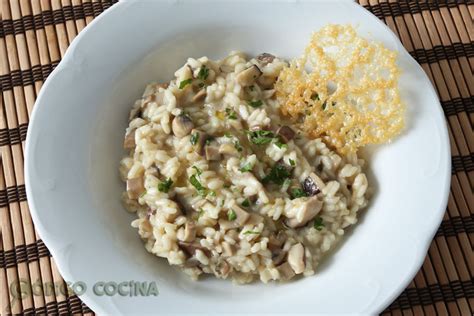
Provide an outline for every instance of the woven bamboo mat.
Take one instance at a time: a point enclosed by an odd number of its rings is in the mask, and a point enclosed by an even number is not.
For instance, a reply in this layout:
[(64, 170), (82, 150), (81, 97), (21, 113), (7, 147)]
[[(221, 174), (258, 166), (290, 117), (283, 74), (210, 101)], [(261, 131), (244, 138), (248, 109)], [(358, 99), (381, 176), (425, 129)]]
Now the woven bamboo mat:
[[(65, 292), (65, 285), (48, 250), (35, 231), (30, 215), (25, 193), (23, 163), (25, 141), (29, 118), (37, 95), (47, 77), (59, 62), (73, 38), (88, 24), (116, 1), (110, 0), (0, 0), (0, 84), (2, 96), (0, 103), (0, 148), (1, 152), (0, 183), (0, 315), (19, 314), (94, 314), (77, 296)], [(386, 315), (472, 315), (474, 311), (474, 287), (473, 283), (474, 265), (473, 247), (474, 237), (474, 131), (474, 81), (472, 72), (474, 67), (473, 27), (474, 1), (395, 1), (359, 0), (361, 4), (388, 25), (400, 38), (405, 47), (422, 66), (437, 90), (449, 127), (452, 156), (452, 183), (448, 206), (442, 223), (432, 243), (422, 268), (408, 287), (386, 311)]]

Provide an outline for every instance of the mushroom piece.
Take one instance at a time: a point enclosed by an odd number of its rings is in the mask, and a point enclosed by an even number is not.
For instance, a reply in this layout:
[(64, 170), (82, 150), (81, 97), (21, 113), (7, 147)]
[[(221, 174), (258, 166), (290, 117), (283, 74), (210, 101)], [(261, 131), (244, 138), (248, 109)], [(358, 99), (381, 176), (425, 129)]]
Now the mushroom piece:
[(237, 83), (243, 87), (248, 86), (249, 86), (255, 83), (256, 79), (260, 77), (262, 73), (260, 69), (256, 65), (252, 65), (252, 66), (239, 73), (236, 77), (236, 79)]
[(323, 181), (313, 172), (303, 181), (302, 185), (303, 189), (307, 195), (308, 196), (313, 196), (319, 193), (323, 189), (325, 185)]
[(182, 241), (186, 242), (190, 242), (194, 240), (196, 236), (196, 227), (195, 223), (191, 222), (187, 222), (185, 225), (184, 234)]
[(202, 156), (204, 156), (205, 152), (205, 148), (206, 140), (207, 140), (209, 136), (205, 133), (197, 129), (193, 129), (191, 132), (191, 134), (192, 140), (195, 136), (195, 144), (194, 142), (195, 148), (195, 152)]
[(201, 89), (193, 96), (192, 101), (193, 102), (199, 102), (203, 100), (204, 100), (207, 95), (206, 89)]
[(277, 269), (279, 272), (280, 276), (282, 280), (288, 280), (294, 277), (295, 275), (295, 273), (288, 262), (285, 262), (277, 267)]
[(195, 255), (196, 250), (198, 249), (202, 251), (206, 256), (210, 256), (211, 253), (210, 253), (209, 249), (206, 248), (202, 246), (199, 242), (195, 242), (191, 243), (190, 242), (178, 241), (178, 245), (187, 255), (191, 256)]
[(295, 132), (288, 126), (284, 125), (279, 128), (278, 129), (276, 133), (279, 135), (282, 140), (286, 143), (293, 139), (295, 136)]
[(138, 178), (129, 179), (126, 181), (127, 191), (128, 197), (131, 199), (137, 199), (145, 190), (142, 176)]
[(305, 268), (304, 257), (304, 246), (300, 243), (294, 245), (289, 249), (288, 256), (288, 260), (287, 260), (293, 271), (297, 274), (299, 274), (303, 272)]
[(297, 228), (305, 225), (311, 220), (321, 211), (323, 203), (315, 196), (306, 200), (303, 205), (301, 209), (297, 212), (296, 217), (287, 219), (285, 222), (285, 224), (292, 228)]
[(275, 56), (271, 54), (267, 53), (263, 53), (259, 55), (256, 58), (260, 65), (264, 67), (265, 66), (270, 63), (272, 63), (275, 58)]
[(211, 161), (213, 161), (220, 160), (221, 156), (220, 151), (219, 153), (219, 148), (214, 145), (210, 144), (205, 146), (205, 152), (206, 160)]
[(274, 251), (272, 251), (272, 260), (275, 266), (277, 266), (283, 262), (286, 258), (287, 256), (287, 252), (281, 249), (277, 249)]
[(219, 153), (225, 155), (237, 157), (239, 154), (235, 146), (229, 143), (223, 143), (225, 144), (221, 144), (219, 148)]
[(172, 128), (173, 134), (177, 137), (181, 138), (187, 135), (193, 130), (194, 126), (193, 122), (190, 117), (184, 114), (180, 114), (173, 119), (172, 124)]
[(236, 215), (236, 217), (234, 221), (231, 222), (233, 222), (235, 226), (239, 227), (244, 225), (250, 217), (250, 214), (238, 206), (236, 205), (235, 204), (232, 208)]
[(273, 88), (274, 85), (277, 78), (273, 76), (268, 76), (262, 75), (264, 76), (260, 76), (257, 80), (257, 82), (262, 88), (266, 89), (270, 89)]
[(263, 220), (264, 220), (262, 216), (255, 213), (251, 213), (248, 220), (246, 222), (247, 225), (253, 225), (255, 226), (263, 222)]
[(184, 214), (189, 215), (196, 211), (188, 200), (180, 194), (178, 193), (175, 194), (174, 200), (179, 207), (179, 208)]
[(123, 146), (124, 149), (132, 149), (136, 146), (135, 139), (135, 134), (136, 130), (134, 129), (125, 135)]
[(279, 231), (277, 235), (270, 235), (267, 247), (272, 251), (273, 251), (276, 249), (280, 249), (283, 245), (287, 238), (286, 234), (282, 231)]
[(229, 242), (224, 241), (223, 243), (222, 241), (223, 254), (227, 256), (233, 256), (235, 252), (235, 246), (228, 243)]

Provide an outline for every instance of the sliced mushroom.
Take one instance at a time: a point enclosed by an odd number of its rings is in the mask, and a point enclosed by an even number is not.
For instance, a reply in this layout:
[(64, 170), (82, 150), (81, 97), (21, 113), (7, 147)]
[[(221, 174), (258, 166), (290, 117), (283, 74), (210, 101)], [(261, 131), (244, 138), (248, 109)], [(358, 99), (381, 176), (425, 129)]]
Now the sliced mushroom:
[(235, 246), (228, 243), (229, 242), (224, 241), (223, 243), (222, 241), (223, 254), (226, 256), (233, 256), (235, 253)]
[(204, 100), (207, 95), (206, 89), (201, 89), (193, 96), (192, 101), (193, 102), (199, 102)]
[(221, 159), (221, 155), (218, 147), (212, 144), (208, 144), (210, 145), (205, 145), (205, 152), (206, 160), (211, 161), (216, 161)]
[(270, 63), (272, 63), (275, 58), (275, 56), (271, 54), (267, 53), (263, 53), (259, 55), (256, 58), (261, 66), (263, 67)]
[(194, 135), (198, 135), (196, 137), (195, 152), (202, 156), (204, 156), (205, 152), (205, 143), (209, 136), (205, 133), (197, 129), (193, 129), (191, 132), (192, 137), (194, 137)]
[(285, 262), (277, 267), (278, 272), (279, 270), (280, 278), (285, 281), (288, 280), (289, 280), (295, 276), (295, 273), (288, 262)]
[(302, 183), (303, 189), (308, 196), (313, 196), (321, 192), (321, 191), (325, 186), (325, 185), (321, 178), (316, 175), (315, 173), (311, 173)]
[(236, 79), (237, 83), (243, 87), (248, 86), (249, 86), (255, 83), (256, 79), (260, 77), (262, 73), (260, 69), (256, 65), (252, 65), (252, 66), (239, 73), (236, 77)]
[(239, 153), (233, 144), (227, 143), (223, 143), (225, 144), (221, 144), (219, 148), (219, 153), (225, 155), (232, 156), (236, 157), (239, 156)]
[(236, 215), (236, 217), (234, 221), (232, 221), (236, 227), (240, 227), (244, 225), (250, 217), (250, 214), (238, 206), (236, 205), (235, 204), (232, 208)]
[(177, 137), (181, 138), (187, 135), (192, 131), (194, 127), (194, 123), (193, 122), (189, 116), (184, 114), (180, 114), (173, 119), (172, 124), (172, 128), (173, 134)]
[(143, 178), (139, 176), (139, 178), (128, 179), (126, 183), (127, 187), (127, 193), (129, 198), (132, 199), (136, 199), (145, 191)]
[(195, 223), (191, 222), (188, 222), (185, 224), (184, 235), (182, 239), (183, 242), (190, 242), (194, 240), (196, 236), (196, 227)]
[(123, 146), (124, 149), (132, 149), (136, 146), (135, 139), (135, 134), (136, 130), (135, 129), (129, 132), (129, 133), (125, 135)]
[(211, 253), (210, 253), (209, 249), (208, 249), (204, 247), (198, 242), (191, 242), (193, 243), (188, 242), (178, 241), (178, 245), (187, 255), (191, 256), (195, 255), (196, 250), (198, 249), (202, 251), (206, 256), (210, 256)]
[(273, 76), (268, 76), (262, 75), (264, 76), (260, 76), (257, 80), (258, 85), (263, 88), (265, 89), (269, 89), (273, 88), (277, 78)]
[(295, 132), (288, 126), (284, 125), (279, 128), (278, 129), (276, 133), (279, 135), (282, 140), (286, 143), (293, 139), (295, 136)]
[(263, 218), (262, 216), (255, 213), (251, 213), (249, 218), (246, 222), (245, 224), (248, 225), (253, 225), (255, 226), (263, 222)]
[(283, 245), (287, 238), (286, 234), (282, 231), (280, 230), (276, 236), (272, 234), (271, 236), (270, 234), (269, 241), (267, 247), (272, 251), (274, 251), (276, 249), (280, 249)]
[(194, 257), (192, 257), (187, 260), (186, 261), (184, 265), (187, 268), (193, 268), (199, 266), (200, 263), (199, 260)]
[(180, 194), (178, 193), (175, 194), (174, 200), (179, 207), (179, 208), (184, 214), (189, 215), (196, 211), (188, 200)]
[(303, 244), (299, 243), (294, 245), (289, 249), (288, 256), (288, 262), (291, 267), (296, 274), (299, 274), (303, 272), (305, 268), (304, 257), (304, 249)]
[(292, 228), (300, 227), (305, 225), (317, 215), (321, 211), (323, 203), (315, 195), (305, 201), (303, 206), (298, 212), (294, 218), (290, 218), (285, 221), (285, 224)]
[(274, 251), (272, 251), (272, 260), (274, 265), (277, 266), (283, 262), (286, 258), (287, 256), (287, 252), (282, 250), (283, 249), (277, 249)]

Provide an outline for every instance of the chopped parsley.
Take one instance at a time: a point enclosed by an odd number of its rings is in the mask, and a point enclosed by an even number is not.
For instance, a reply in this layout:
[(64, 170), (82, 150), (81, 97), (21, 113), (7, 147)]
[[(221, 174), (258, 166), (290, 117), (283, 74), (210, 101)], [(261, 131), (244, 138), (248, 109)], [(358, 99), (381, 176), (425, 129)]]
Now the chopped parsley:
[(209, 72), (209, 68), (206, 67), (206, 65), (203, 65), (200, 69), (198, 73), (197, 78), (204, 81), (205, 80), (208, 78)]
[(287, 179), (290, 177), (290, 173), (284, 166), (280, 164), (275, 164), (270, 171), (270, 173), (262, 179), (262, 183), (267, 183), (272, 182), (278, 185), (282, 185), (285, 181)]
[(234, 221), (237, 217), (237, 216), (234, 210), (229, 210), (227, 214), (229, 222), (230, 221)]
[(299, 188), (293, 188), (290, 193), (291, 198), (294, 199), (302, 197), (306, 197), (307, 195), (303, 189)]
[(200, 196), (204, 196), (207, 195), (207, 190), (199, 181), (196, 176), (197, 175), (192, 175), (189, 179), (189, 181), (195, 188)]
[(241, 145), (239, 140), (238, 139), (233, 142), (234, 144), (235, 149), (239, 152), (242, 152), (243, 151), (243, 147)]
[(217, 195), (215, 191), (213, 191), (213, 190), (209, 192), (209, 196), (215, 197)]
[(240, 172), (242, 172), (242, 173), (251, 171), (253, 169), (253, 165), (252, 167), (251, 163), (247, 163), (245, 164), (240, 168)]
[(248, 230), (242, 233), (245, 235), (256, 234), (260, 234), (260, 232), (256, 231)]
[(146, 189), (145, 191), (140, 194), (139, 197), (140, 198), (144, 197), (147, 193)]
[(210, 136), (206, 139), (205, 144), (206, 145), (210, 145), (211, 143), (214, 139), (214, 137), (212, 136)]
[(250, 207), (250, 202), (248, 198), (247, 198), (243, 201), (242, 201), (241, 205), (244, 207)]
[(193, 133), (191, 136), (190, 141), (192, 145), (196, 145), (198, 143), (200, 135), (198, 134), (200, 133), (195, 132), (197, 133)]
[(294, 160), (290, 158), (289, 160), (289, 164), (292, 166), (295, 166), (296, 165)]
[(224, 136), (228, 138), (232, 138), (233, 136), (230, 132), (226, 132), (225, 131)]
[(314, 221), (314, 225), (313, 226), (316, 230), (321, 231), (324, 226), (325, 226), (323, 222), (323, 219), (321, 217), (317, 217)]
[(158, 184), (158, 190), (161, 192), (168, 193), (173, 183), (173, 180), (172, 182), (171, 178), (166, 179), (168, 180), (163, 181)]
[(279, 149), (288, 148), (288, 145), (284, 143), (282, 143), (282, 142), (278, 140), (279, 141), (275, 142), (275, 144)]
[(230, 119), (234, 120), (237, 119), (237, 115), (235, 111), (230, 108), (226, 108), (225, 113), (226, 111), (227, 118)]
[(257, 145), (262, 145), (270, 143), (275, 137), (274, 133), (270, 131), (263, 130), (259, 130), (257, 131), (248, 131), (247, 133), (251, 142)]
[(187, 85), (191, 84), (193, 79), (191, 78), (184, 80), (180, 82), (179, 87), (179, 89), (184, 89)]
[(196, 166), (192, 166), (193, 169), (197, 171), (196, 172), (197, 176), (200, 176), (202, 174), (202, 170)]
[(247, 102), (249, 106), (256, 108), (257, 108), (263, 105), (263, 102), (261, 100), (257, 100), (255, 101), (249, 101)]
[(205, 212), (203, 208), (200, 208), (198, 214), (197, 219), (199, 219)]

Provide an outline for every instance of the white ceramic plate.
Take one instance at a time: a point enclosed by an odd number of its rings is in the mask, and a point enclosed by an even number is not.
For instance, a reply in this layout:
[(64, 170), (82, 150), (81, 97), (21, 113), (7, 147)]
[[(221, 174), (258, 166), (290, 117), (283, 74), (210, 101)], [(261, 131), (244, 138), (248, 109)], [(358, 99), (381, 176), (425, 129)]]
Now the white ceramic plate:
[[(354, 313), (378, 313), (395, 299), (419, 269), (446, 207), (450, 175), (450, 151), (444, 117), (436, 95), (427, 77), (386, 26), (364, 9), (349, 1), (122, 1), (101, 15), (74, 40), (61, 63), (48, 79), (37, 100), (28, 131), (26, 154), (27, 195), (36, 228), (53, 255), (61, 273), (69, 281), (83, 281), (89, 288), (80, 298), (95, 311), (102, 314), (201, 313), (221, 315), (225, 313)], [(407, 128), (404, 134), (391, 144), (377, 148), (370, 162), (377, 193), (363, 218), (338, 249), (322, 266), (316, 275), (286, 284), (233, 286), (231, 282), (208, 278), (194, 283), (163, 260), (146, 253), (136, 231), (129, 226), (133, 216), (125, 212), (119, 200), (123, 187), (116, 168), (123, 153), (121, 146), (129, 109), (149, 81), (168, 81), (189, 56), (219, 58), (234, 50), (242, 50), (251, 54), (270, 52), (286, 58), (298, 57), (308, 41), (311, 32), (329, 23), (352, 23), (361, 35), (382, 42), (391, 49), (399, 51), (399, 64), (403, 72), (400, 87), (408, 108)], [(130, 281), (155, 281), (161, 294), (149, 297), (95, 296), (91, 288), (97, 281)]]

